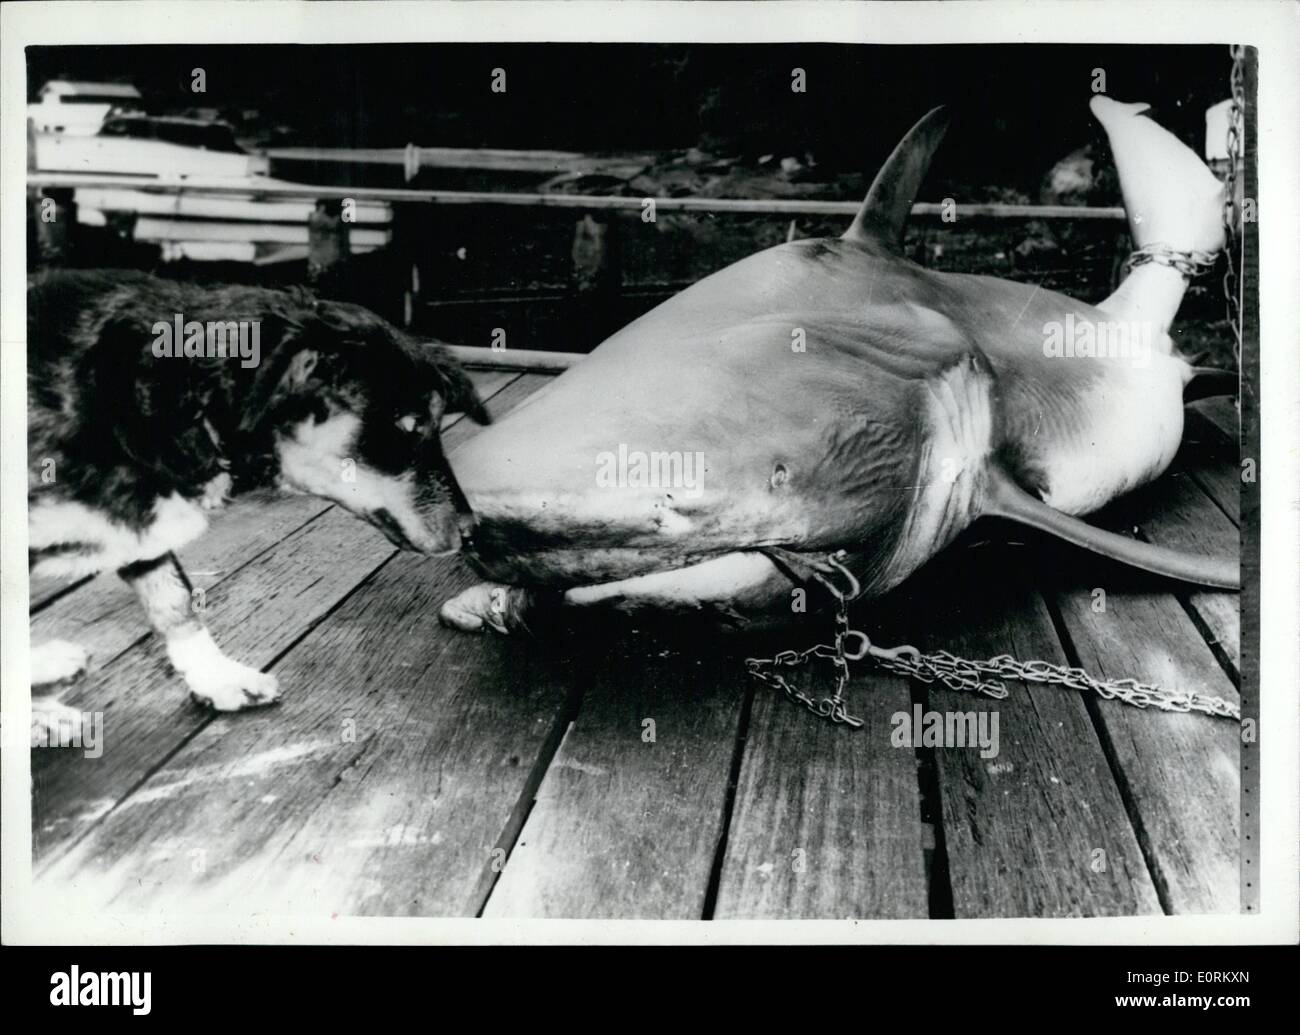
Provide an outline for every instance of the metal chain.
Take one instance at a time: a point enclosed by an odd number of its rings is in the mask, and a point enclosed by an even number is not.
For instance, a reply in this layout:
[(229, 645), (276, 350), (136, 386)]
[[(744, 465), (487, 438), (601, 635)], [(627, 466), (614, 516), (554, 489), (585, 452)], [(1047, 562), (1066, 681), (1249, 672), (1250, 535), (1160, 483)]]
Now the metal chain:
[[(865, 721), (848, 713), (844, 701), (844, 693), (850, 674), (848, 661), (862, 659), (870, 648), (870, 642), (864, 633), (849, 627), (848, 602), (860, 594), (860, 586), (856, 579), (841, 562), (843, 552), (827, 557), (829, 564), (847, 579), (849, 587), (847, 592), (841, 590), (829, 579), (819, 574), (812, 575), (832, 594), (836, 601), (834, 644), (818, 644), (802, 651), (788, 650), (780, 652), (771, 658), (748, 658), (745, 662), (750, 675), (785, 694), (787, 698), (835, 724), (861, 728)], [(808, 662), (813, 657), (828, 658), (836, 669), (835, 687), (831, 696), (818, 701), (794, 687), (777, 670), (782, 667), (797, 668)], [(860, 647), (851, 653), (846, 648), (846, 643), (853, 639), (860, 641)]]
[(1090, 690), (1107, 700), (1116, 699), (1142, 709), (1150, 707), (1169, 712), (1199, 712), (1212, 716), (1240, 720), (1239, 708), (1220, 697), (1200, 694), (1193, 691), (1174, 691), (1133, 679), (1098, 680), (1081, 668), (1059, 665), (1039, 660), (1023, 662), (1005, 654), (986, 660), (974, 661), (958, 658), (946, 651), (924, 655), (912, 647), (895, 648), (899, 656), (877, 660), (882, 668), (928, 683), (939, 680), (951, 689), (974, 692), (997, 699), (1005, 699), (1009, 693), (999, 679), (1057, 685), (1079, 690)]
[(1229, 49), (1233, 60), (1230, 82), (1231, 88), (1231, 104), (1227, 138), (1227, 171), (1225, 179), (1223, 217), (1225, 232), (1225, 246), (1226, 268), (1223, 281), (1227, 320), (1234, 336), (1234, 353), (1239, 367), (1241, 360), (1242, 338), (1241, 284), (1238, 269), (1237, 251), (1241, 245), (1237, 232), (1236, 188), (1243, 138), (1243, 117), (1245, 100), (1244, 77), (1245, 46), (1232, 44)]
[[(1178, 692), (1130, 678), (1099, 680), (1082, 669), (1038, 660), (1023, 662), (1005, 654), (986, 660), (966, 660), (943, 650), (925, 655), (912, 645), (884, 648), (874, 646), (865, 633), (850, 627), (847, 604), (861, 592), (858, 582), (842, 563), (843, 553), (828, 556), (827, 562), (849, 582), (847, 593), (819, 574), (815, 576), (836, 600), (834, 643), (819, 644), (801, 651), (785, 650), (770, 658), (748, 658), (745, 663), (750, 674), (821, 717), (854, 728), (862, 728), (863, 720), (848, 713), (843, 696), (850, 675), (848, 662), (870, 656), (880, 668), (929, 684), (938, 681), (953, 690), (975, 693), (1001, 700), (1009, 694), (1001, 679), (1062, 686), (1077, 690), (1089, 690), (1108, 700), (1117, 699), (1135, 707), (1175, 712), (1193, 712), (1240, 721), (1240, 708), (1222, 698), (1190, 691)], [(791, 685), (778, 669), (800, 667), (814, 657), (830, 659), (837, 670), (833, 694), (819, 701)], [(856, 642), (852, 652), (846, 646), (851, 640)]]
[(1192, 250), (1188, 251), (1178, 251), (1161, 242), (1156, 242), (1136, 249), (1131, 253), (1125, 263), (1125, 269), (1130, 270), (1148, 263), (1155, 263), (1168, 266), (1175, 269), (1189, 280), (1212, 271), (1216, 263), (1218, 253), (1214, 252)]

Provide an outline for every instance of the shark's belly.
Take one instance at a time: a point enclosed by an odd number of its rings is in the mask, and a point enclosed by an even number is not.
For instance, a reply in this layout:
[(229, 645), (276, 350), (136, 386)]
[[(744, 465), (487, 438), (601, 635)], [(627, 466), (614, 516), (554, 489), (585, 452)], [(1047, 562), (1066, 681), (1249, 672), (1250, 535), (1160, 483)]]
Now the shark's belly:
[[(1067, 514), (1086, 514), (1155, 479), (1166, 469), (1180, 446), (1183, 420), (1182, 397), (1184, 362), (1168, 355), (1153, 355), (1141, 367), (1126, 361), (1047, 358), (1006, 380), (999, 399), (1002, 433), (1001, 452), (1013, 476), (1026, 488), (1037, 493), (1048, 505)], [(1043, 369), (1042, 363), (1093, 363), (1086, 376), (1062, 377)]]
[(565, 603), (571, 606), (608, 608), (634, 616), (647, 611), (657, 615), (701, 618), (725, 627), (748, 628), (784, 622), (799, 608), (807, 609), (806, 589), (803, 597), (795, 597), (796, 586), (763, 554), (750, 551), (737, 551), (681, 568), (657, 572), (614, 582), (572, 588), (565, 593)]

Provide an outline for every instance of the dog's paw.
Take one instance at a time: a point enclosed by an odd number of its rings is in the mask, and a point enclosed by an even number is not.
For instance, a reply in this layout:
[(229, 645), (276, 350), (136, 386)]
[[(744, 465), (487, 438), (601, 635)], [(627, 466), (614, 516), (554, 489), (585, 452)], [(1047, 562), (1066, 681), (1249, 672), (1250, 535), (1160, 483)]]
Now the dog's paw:
[(270, 704), (279, 699), (280, 691), (275, 677), (235, 661), (223, 654), (206, 629), (199, 627), (177, 632), (167, 639), (167, 651), (171, 663), (181, 675), (196, 702), (219, 711), (233, 711)]
[(31, 685), (42, 686), (67, 681), (75, 678), (85, 671), (89, 660), (88, 652), (80, 645), (64, 640), (52, 640), (31, 648)]
[(217, 711), (234, 711), (276, 703), (280, 697), (279, 681), (273, 676), (223, 657), (219, 663), (200, 672), (187, 674), (186, 678), (193, 700)]
[(439, 611), (439, 619), (444, 625), (461, 631), (477, 633), (490, 630), (505, 635), (519, 628), (526, 628), (523, 617), (528, 601), (527, 590), (493, 583), (481, 583), (467, 589), (443, 604)]
[(67, 747), (81, 743), (83, 717), (81, 712), (49, 696), (40, 696), (32, 698), (31, 725), (31, 747)]
[(229, 499), (233, 480), (230, 474), (223, 471), (204, 485), (203, 492), (198, 501), (203, 510), (213, 510), (220, 509)]

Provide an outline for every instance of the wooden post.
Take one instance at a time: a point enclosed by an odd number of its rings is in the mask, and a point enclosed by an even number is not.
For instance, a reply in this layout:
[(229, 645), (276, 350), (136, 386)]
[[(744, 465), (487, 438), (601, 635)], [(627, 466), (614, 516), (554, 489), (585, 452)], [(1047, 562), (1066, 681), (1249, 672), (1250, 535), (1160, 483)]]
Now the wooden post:
[(436, 213), (422, 206), (411, 204), (394, 204), (392, 208), (391, 239), (383, 261), (383, 268), (389, 272), (385, 276), (383, 312), (393, 311), (403, 327), (410, 329), (421, 325), (422, 289), (425, 271), (422, 267), (431, 238), (426, 229)]
[(404, 296), (403, 314), (404, 326), (408, 329), (412, 327), (415, 315), (420, 303), (420, 270), (417, 262), (412, 261), (410, 267), (410, 276)]
[(37, 192), (35, 203), (35, 226), (38, 263), (42, 266), (59, 266), (68, 264), (72, 255), (77, 216), (74, 189), (48, 188)]
[(575, 224), (572, 252), (572, 331), (575, 343), (587, 350), (600, 343), (622, 323), (618, 310), (622, 285), (621, 254), (618, 217), (614, 212), (600, 220), (592, 213), (586, 213)]
[(308, 222), (308, 281), (316, 281), (331, 267), (343, 260), (350, 254), (349, 225), (342, 217), (342, 199), (318, 199)]
[[(28, 188), (27, 195), (30, 211), (29, 221), (34, 238), (35, 263), (40, 267), (66, 265), (71, 258), (76, 220), (75, 188)], [(26, 120), (27, 170), (29, 174), (38, 172), (37, 141), (33, 119)]]

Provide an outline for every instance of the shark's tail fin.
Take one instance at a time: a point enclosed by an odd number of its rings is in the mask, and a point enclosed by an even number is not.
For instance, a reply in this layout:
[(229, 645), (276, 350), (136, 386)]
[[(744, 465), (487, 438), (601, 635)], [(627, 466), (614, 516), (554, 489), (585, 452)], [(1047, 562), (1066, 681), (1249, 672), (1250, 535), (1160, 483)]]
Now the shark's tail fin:
[(1092, 98), (1090, 109), (1106, 130), (1115, 161), (1133, 238), (1138, 246), (1162, 243), (1181, 251), (1218, 251), (1224, 244), (1222, 184), (1191, 149), (1145, 114), (1150, 105), (1121, 103), (1101, 95)]
[[(1133, 240), (1138, 247), (1162, 245), (1179, 252), (1216, 252), (1224, 246), (1223, 185), (1192, 150), (1146, 115), (1149, 104), (1122, 103), (1100, 95), (1091, 100), (1091, 110), (1107, 132), (1116, 165)], [(1149, 320), (1165, 331), (1175, 316), (1187, 283), (1181, 274), (1167, 265), (1152, 263), (1140, 267), (1099, 307), (1126, 320)]]

